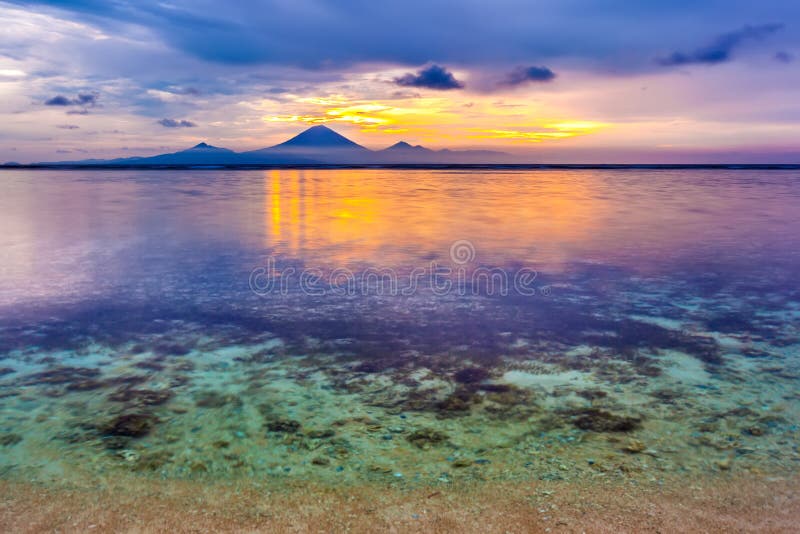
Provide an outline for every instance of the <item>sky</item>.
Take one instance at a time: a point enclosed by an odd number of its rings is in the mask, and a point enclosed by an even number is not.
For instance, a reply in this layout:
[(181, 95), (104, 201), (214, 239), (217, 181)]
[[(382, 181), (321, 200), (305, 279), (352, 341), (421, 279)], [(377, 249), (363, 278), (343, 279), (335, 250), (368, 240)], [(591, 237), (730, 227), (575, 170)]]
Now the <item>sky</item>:
[(326, 0), (93, 0), (25, 2), (0, 2), (0, 161), (28, 162), (151, 155), (183, 149), (202, 141), (240, 151), (272, 146), (314, 124), (324, 123), (368, 148), (383, 148), (401, 140), (434, 148), (482, 148), (505, 151), (534, 162), (573, 163), (668, 163), (755, 162), (800, 163), (800, 3), (795, 0), (556, 0), (458, 0)]

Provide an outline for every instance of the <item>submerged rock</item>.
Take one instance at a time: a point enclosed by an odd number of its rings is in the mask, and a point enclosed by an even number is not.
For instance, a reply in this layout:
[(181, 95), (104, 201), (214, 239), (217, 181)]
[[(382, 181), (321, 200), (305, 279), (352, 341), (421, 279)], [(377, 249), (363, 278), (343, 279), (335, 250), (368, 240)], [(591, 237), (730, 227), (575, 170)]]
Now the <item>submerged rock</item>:
[(158, 471), (172, 460), (172, 454), (167, 451), (158, 451), (142, 455), (137, 460), (133, 466), (133, 470), (138, 471)]
[(333, 437), (336, 433), (331, 429), (314, 429), (306, 432), (307, 437), (314, 439), (321, 439)]
[(150, 371), (162, 371), (165, 369), (165, 365), (159, 361), (155, 359), (149, 359), (151, 360), (146, 360), (135, 363), (134, 367)]
[(117, 451), (116, 456), (117, 456), (126, 462), (131, 463), (138, 461), (140, 458), (140, 454), (136, 451), (129, 449), (122, 449)]
[(22, 436), (12, 433), (0, 435), (0, 446), (12, 446), (17, 444), (23, 440)]
[(118, 402), (135, 403), (145, 405), (160, 405), (165, 403), (172, 398), (173, 394), (167, 390), (154, 390), (130, 388), (122, 388), (113, 393), (108, 397), (110, 401)]
[(207, 473), (209, 470), (207, 464), (201, 461), (195, 461), (190, 464), (189, 469), (192, 474), (196, 474)]
[(490, 373), (485, 369), (478, 367), (468, 367), (460, 370), (453, 375), (454, 381), (464, 384), (472, 384), (481, 382), (488, 379), (490, 377)]
[(119, 415), (110, 421), (101, 429), (104, 434), (112, 436), (118, 436), (138, 438), (149, 434), (152, 429), (158, 421), (157, 417), (152, 414), (142, 413), (129, 413)]
[(646, 445), (642, 441), (635, 439), (631, 439), (624, 448), (625, 451), (631, 453), (635, 454), (643, 452), (646, 450)]
[(577, 392), (577, 395), (581, 397), (590, 401), (606, 398), (609, 394), (607, 392), (599, 389), (585, 389)]
[(100, 371), (95, 368), (90, 368), (66, 366), (61, 366), (55, 368), (25, 376), (20, 383), (22, 385), (30, 385), (47, 384), (51, 385), (66, 384), (76, 382), (81, 382), (90, 379), (94, 379), (100, 375)]
[(505, 406), (527, 405), (531, 404), (532, 396), (532, 392), (516, 386), (509, 385), (501, 391), (491, 391), (486, 394), (486, 399), (492, 402)]
[(766, 427), (759, 425), (754, 425), (744, 429), (742, 432), (751, 436), (758, 437), (765, 435), (767, 432)]
[(407, 440), (420, 449), (427, 449), (434, 445), (438, 445), (446, 441), (448, 437), (445, 433), (429, 428), (424, 428), (415, 431), (408, 436), (407, 435)]
[(725, 458), (717, 461), (716, 464), (717, 468), (721, 470), (725, 470), (726, 471), (731, 469), (732, 461), (731, 457), (727, 457)]
[(266, 427), (269, 432), (295, 433), (299, 431), (301, 427), (300, 423), (294, 420), (284, 419), (275, 419), (277, 420), (270, 421), (266, 423)]
[(370, 464), (372, 465), (368, 466), (368, 470), (375, 473), (388, 474), (392, 472), (392, 468), (384, 465), (374, 464)]
[(238, 406), (241, 406), (241, 399), (237, 396), (233, 394), (225, 394), (215, 391), (206, 391), (198, 393), (195, 397), (195, 403), (198, 407), (211, 408), (219, 408), (231, 404)]
[(70, 383), (65, 387), (69, 391), (89, 391), (93, 390), (98, 389), (105, 386), (105, 383), (102, 381), (90, 378), (78, 380)]
[(598, 432), (628, 432), (636, 429), (641, 426), (641, 417), (636, 417), (616, 414), (603, 410), (591, 408), (574, 412), (572, 423), (578, 428), (582, 430)]
[(474, 391), (467, 387), (460, 387), (440, 402), (436, 404), (436, 409), (441, 416), (455, 415), (469, 411), (472, 405), (481, 402), (482, 398)]

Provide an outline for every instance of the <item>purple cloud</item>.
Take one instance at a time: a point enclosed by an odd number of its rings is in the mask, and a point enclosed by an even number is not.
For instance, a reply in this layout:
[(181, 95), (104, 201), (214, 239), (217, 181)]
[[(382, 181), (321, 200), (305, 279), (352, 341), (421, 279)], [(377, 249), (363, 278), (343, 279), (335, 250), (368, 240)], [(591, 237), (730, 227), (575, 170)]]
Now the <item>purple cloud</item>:
[(99, 95), (95, 93), (82, 93), (73, 98), (70, 98), (63, 95), (57, 95), (45, 101), (43, 105), (50, 106), (73, 106), (94, 107), (97, 103)]
[(408, 87), (426, 88), (437, 90), (444, 90), (461, 89), (466, 85), (457, 79), (448, 71), (445, 68), (438, 65), (432, 65), (419, 71), (415, 74), (409, 73), (394, 80), (397, 85)]
[(708, 45), (689, 52), (674, 52), (668, 56), (658, 59), (657, 63), (663, 66), (678, 66), (692, 64), (715, 64), (727, 62), (731, 59), (733, 51), (748, 41), (759, 41), (774, 33), (782, 28), (783, 24), (766, 24), (758, 26), (746, 26), (738, 30), (721, 35), (716, 38)]
[(157, 123), (167, 128), (187, 128), (196, 127), (197, 125), (193, 122), (186, 120), (173, 119), (165, 118), (157, 121)]
[(507, 85), (515, 86), (533, 82), (534, 83), (543, 83), (550, 82), (556, 78), (556, 74), (549, 68), (542, 66), (532, 66), (528, 67), (519, 67), (508, 74), (502, 84)]

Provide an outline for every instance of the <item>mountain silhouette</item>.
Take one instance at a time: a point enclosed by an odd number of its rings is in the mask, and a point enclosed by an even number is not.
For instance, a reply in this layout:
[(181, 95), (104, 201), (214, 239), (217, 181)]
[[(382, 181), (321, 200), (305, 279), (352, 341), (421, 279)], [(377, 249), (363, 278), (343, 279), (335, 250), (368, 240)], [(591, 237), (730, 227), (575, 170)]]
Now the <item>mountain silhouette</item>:
[(208, 144), (204, 142), (202, 142), (184, 152), (192, 151), (201, 152), (199, 151), (217, 152), (221, 151), (226, 152), (233, 152), (228, 149), (213, 146)]
[(91, 160), (39, 163), (35, 165), (118, 166), (190, 166), (305, 165), (422, 164), (495, 163), (508, 162), (509, 156), (501, 152), (481, 151), (432, 150), (419, 145), (414, 146), (403, 140), (385, 149), (373, 151), (358, 144), (324, 125), (316, 125), (280, 144), (256, 150), (238, 153), (228, 149), (213, 146), (203, 142), (183, 151), (147, 157), (134, 157), (106, 160)]
[(439, 162), (444, 163), (448, 163), (437, 158), (437, 152), (419, 145), (412, 145), (404, 141), (401, 141), (382, 150), (377, 151), (374, 156), (377, 161), (389, 164), (410, 164), (433, 163)]
[(369, 158), (371, 151), (323, 125), (317, 125), (280, 144), (266, 148), (242, 153), (242, 157), (254, 162), (273, 161), (279, 160), (284, 161), (323, 164), (357, 164), (366, 162)]
[(397, 153), (401, 152), (406, 153), (431, 153), (435, 151), (424, 147), (420, 145), (412, 145), (404, 141), (401, 141), (381, 151), (382, 152), (393, 152)]
[(326, 126), (322, 125), (317, 125), (306, 130), (286, 141), (270, 148), (270, 150), (301, 149), (313, 148), (316, 149), (356, 149), (367, 150), (366, 148), (345, 137)]

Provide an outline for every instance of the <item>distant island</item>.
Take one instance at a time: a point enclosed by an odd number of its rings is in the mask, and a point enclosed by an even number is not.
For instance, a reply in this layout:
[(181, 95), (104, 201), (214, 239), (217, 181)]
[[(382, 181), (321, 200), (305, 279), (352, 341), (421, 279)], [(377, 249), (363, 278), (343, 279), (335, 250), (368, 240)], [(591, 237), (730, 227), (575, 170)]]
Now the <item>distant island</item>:
[(91, 166), (114, 167), (210, 166), (287, 165), (340, 165), (467, 164), (496, 164), (507, 163), (513, 158), (507, 153), (484, 150), (433, 150), (418, 145), (414, 146), (402, 141), (382, 150), (371, 150), (354, 142), (324, 125), (317, 125), (278, 145), (246, 152), (235, 152), (229, 149), (213, 146), (203, 142), (183, 151), (147, 157), (132, 157), (106, 160), (96, 159), (36, 163), (32, 166)]

